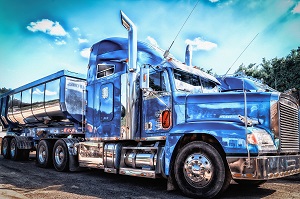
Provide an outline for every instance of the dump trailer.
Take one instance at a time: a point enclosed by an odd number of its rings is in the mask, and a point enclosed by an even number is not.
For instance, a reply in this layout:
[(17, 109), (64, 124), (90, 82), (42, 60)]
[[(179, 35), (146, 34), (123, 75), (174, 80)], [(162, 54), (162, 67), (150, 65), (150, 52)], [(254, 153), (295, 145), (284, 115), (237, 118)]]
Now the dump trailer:
[(293, 97), (277, 92), (219, 92), (220, 82), (214, 77), (200, 70), (184, 64), (159, 48), (137, 41), (136, 25), (121, 11), (121, 22), (128, 31), (128, 38), (107, 38), (93, 45), (91, 51), (86, 79), (79, 74), (62, 71), (9, 92), (1, 96), (1, 121), (8, 130), (7, 135), (3, 138), (2, 151), (3, 158), (16, 160), (28, 158), (28, 151), (35, 150), (37, 165), (41, 167), (54, 166), (57, 171), (75, 171), (82, 168), (97, 168), (109, 173), (150, 178), (167, 178), (167, 190), (179, 188), (186, 196), (208, 198), (217, 197), (226, 190), (232, 179), (239, 183), (258, 186), (268, 180), (300, 173), (298, 105)]

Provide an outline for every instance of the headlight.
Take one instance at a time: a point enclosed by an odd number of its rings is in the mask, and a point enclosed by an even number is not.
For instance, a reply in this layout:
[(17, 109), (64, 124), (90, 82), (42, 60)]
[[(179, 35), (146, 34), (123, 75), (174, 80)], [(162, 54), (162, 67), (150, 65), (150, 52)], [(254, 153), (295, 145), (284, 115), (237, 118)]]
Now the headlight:
[(276, 150), (276, 148), (274, 144), (273, 140), (270, 134), (268, 134), (265, 130), (261, 129), (253, 128), (249, 128), (247, 129), (251, 131), (249, 132), (251, 133), (247, 134), (247, 139), (248, 143), (253, 145), (257, 145), (259, 150), (261, 151), (264, 150)]

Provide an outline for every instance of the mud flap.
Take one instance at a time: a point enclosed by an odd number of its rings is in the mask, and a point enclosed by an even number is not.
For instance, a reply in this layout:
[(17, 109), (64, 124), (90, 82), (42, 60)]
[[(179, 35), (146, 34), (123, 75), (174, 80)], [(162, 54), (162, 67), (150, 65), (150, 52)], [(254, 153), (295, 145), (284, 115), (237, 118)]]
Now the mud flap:
[(83, 169), (79, 167), (78, 156), (76, 148), (77, 147), (76, 144), (79, 143), (79, 140), (75, 138), (63, 138), (63, 139), (66, 144), (68, 149), (69, 159), (69, 171), (79, 171), (83, 170)]
[(169, 175), (167, 181), (167, 191), (173, 191), (177, 189), (176, 183), (174, 177), (173, 179), (172, 175)]
[(79, 167), (78, 156), (76, 155), (71, 155), (69, 152), (69, 170), (72, 171), (79, 171), (83, 170), (83, 169)]

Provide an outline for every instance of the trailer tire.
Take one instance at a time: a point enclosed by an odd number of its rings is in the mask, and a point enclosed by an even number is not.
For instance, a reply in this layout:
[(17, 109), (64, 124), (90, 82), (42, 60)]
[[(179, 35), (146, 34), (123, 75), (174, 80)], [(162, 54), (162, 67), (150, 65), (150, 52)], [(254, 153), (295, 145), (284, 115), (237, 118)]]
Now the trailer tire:
[(178, 185), (181, 190), (185, 195), (195, 198), (211, 198), (218, 197), (222, 192), (226, 190), (230, 182), (227, 178), (229, 173), (221, 156), (216, 148), (209, 144), (205, 142), (201, 141), (194, 141), (184, 146), (179, 152), (175, 160), (175, 164), (174, 168), (175, 178)]
[(69, 158), (68, 149), (66, 144), (63, 140), (59, 139), (61, 140), (57, 140), (54, 146), (53, 151), (53, 164), (56, 170), (59, 171), (67, 171), (69, 168)]
[(13, 137), (10, 143), (10, 156), (12, 160), (16, 161), (21, 160), (22, 152), (19, 148), (18, 150), (17, 144), (17, 140), (14, 138)]
[(52, 155), (53, 145), (50, 141), (46, 140), (41, 140), (38, 144), (36, 152), (36, 162), (39, 167), (46, 168), (51, 166), (52, 164)]
[(10, 146), (11, 138), (7, 137), (6, 137), (2, 139), (1, 150), (1, 152), (3, 156), (5, 159), (9, 159), (11, 158), (10, 153)]

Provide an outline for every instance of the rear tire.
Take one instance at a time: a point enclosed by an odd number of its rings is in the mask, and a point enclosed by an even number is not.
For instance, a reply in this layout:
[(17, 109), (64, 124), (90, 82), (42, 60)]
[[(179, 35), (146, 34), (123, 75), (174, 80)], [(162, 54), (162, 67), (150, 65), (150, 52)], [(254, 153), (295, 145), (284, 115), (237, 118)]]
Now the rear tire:
[(228, 172), (224, 162), (221, 156), (217, 150), (211, 145), (202, 141), (195, 141), (186, 145), (181, 149), (177, 155), (175, 162), (174, 170), (175, 176), (176, 181), (179, 187), (184, 194), (190, 197), (197, 198), (211, 198), (218, 197), (229, 186), (230, 180), (226, 179), (228, 176)]
[(56, 170), (59, 171), (68, 171), (69, 169), (69, 158), (68, 149), (66, 143), (62, 140), (57, 140), (54, 146), (53, 151), (53, 164)]
[(3, 156), (5, 159), (9, 159), (11, 158), (10, 153), (10, 146), (11, 138), (7, 137), (3, 138), (1, 146), (1, 152)]
[(46, 168), (51, 166), (52, 164), (52, 156), (53, 144), (47, 140), (41, 140), (38, 145), (36, 153), (36, 162), (39, 167)]
[(13, 138), (10, 143), (10, 156), (12, 160), (16, 161), (21, 160), (22, 152), (19, 148), (18, 150), (17, 144), (17, 140), (14, 138)]

